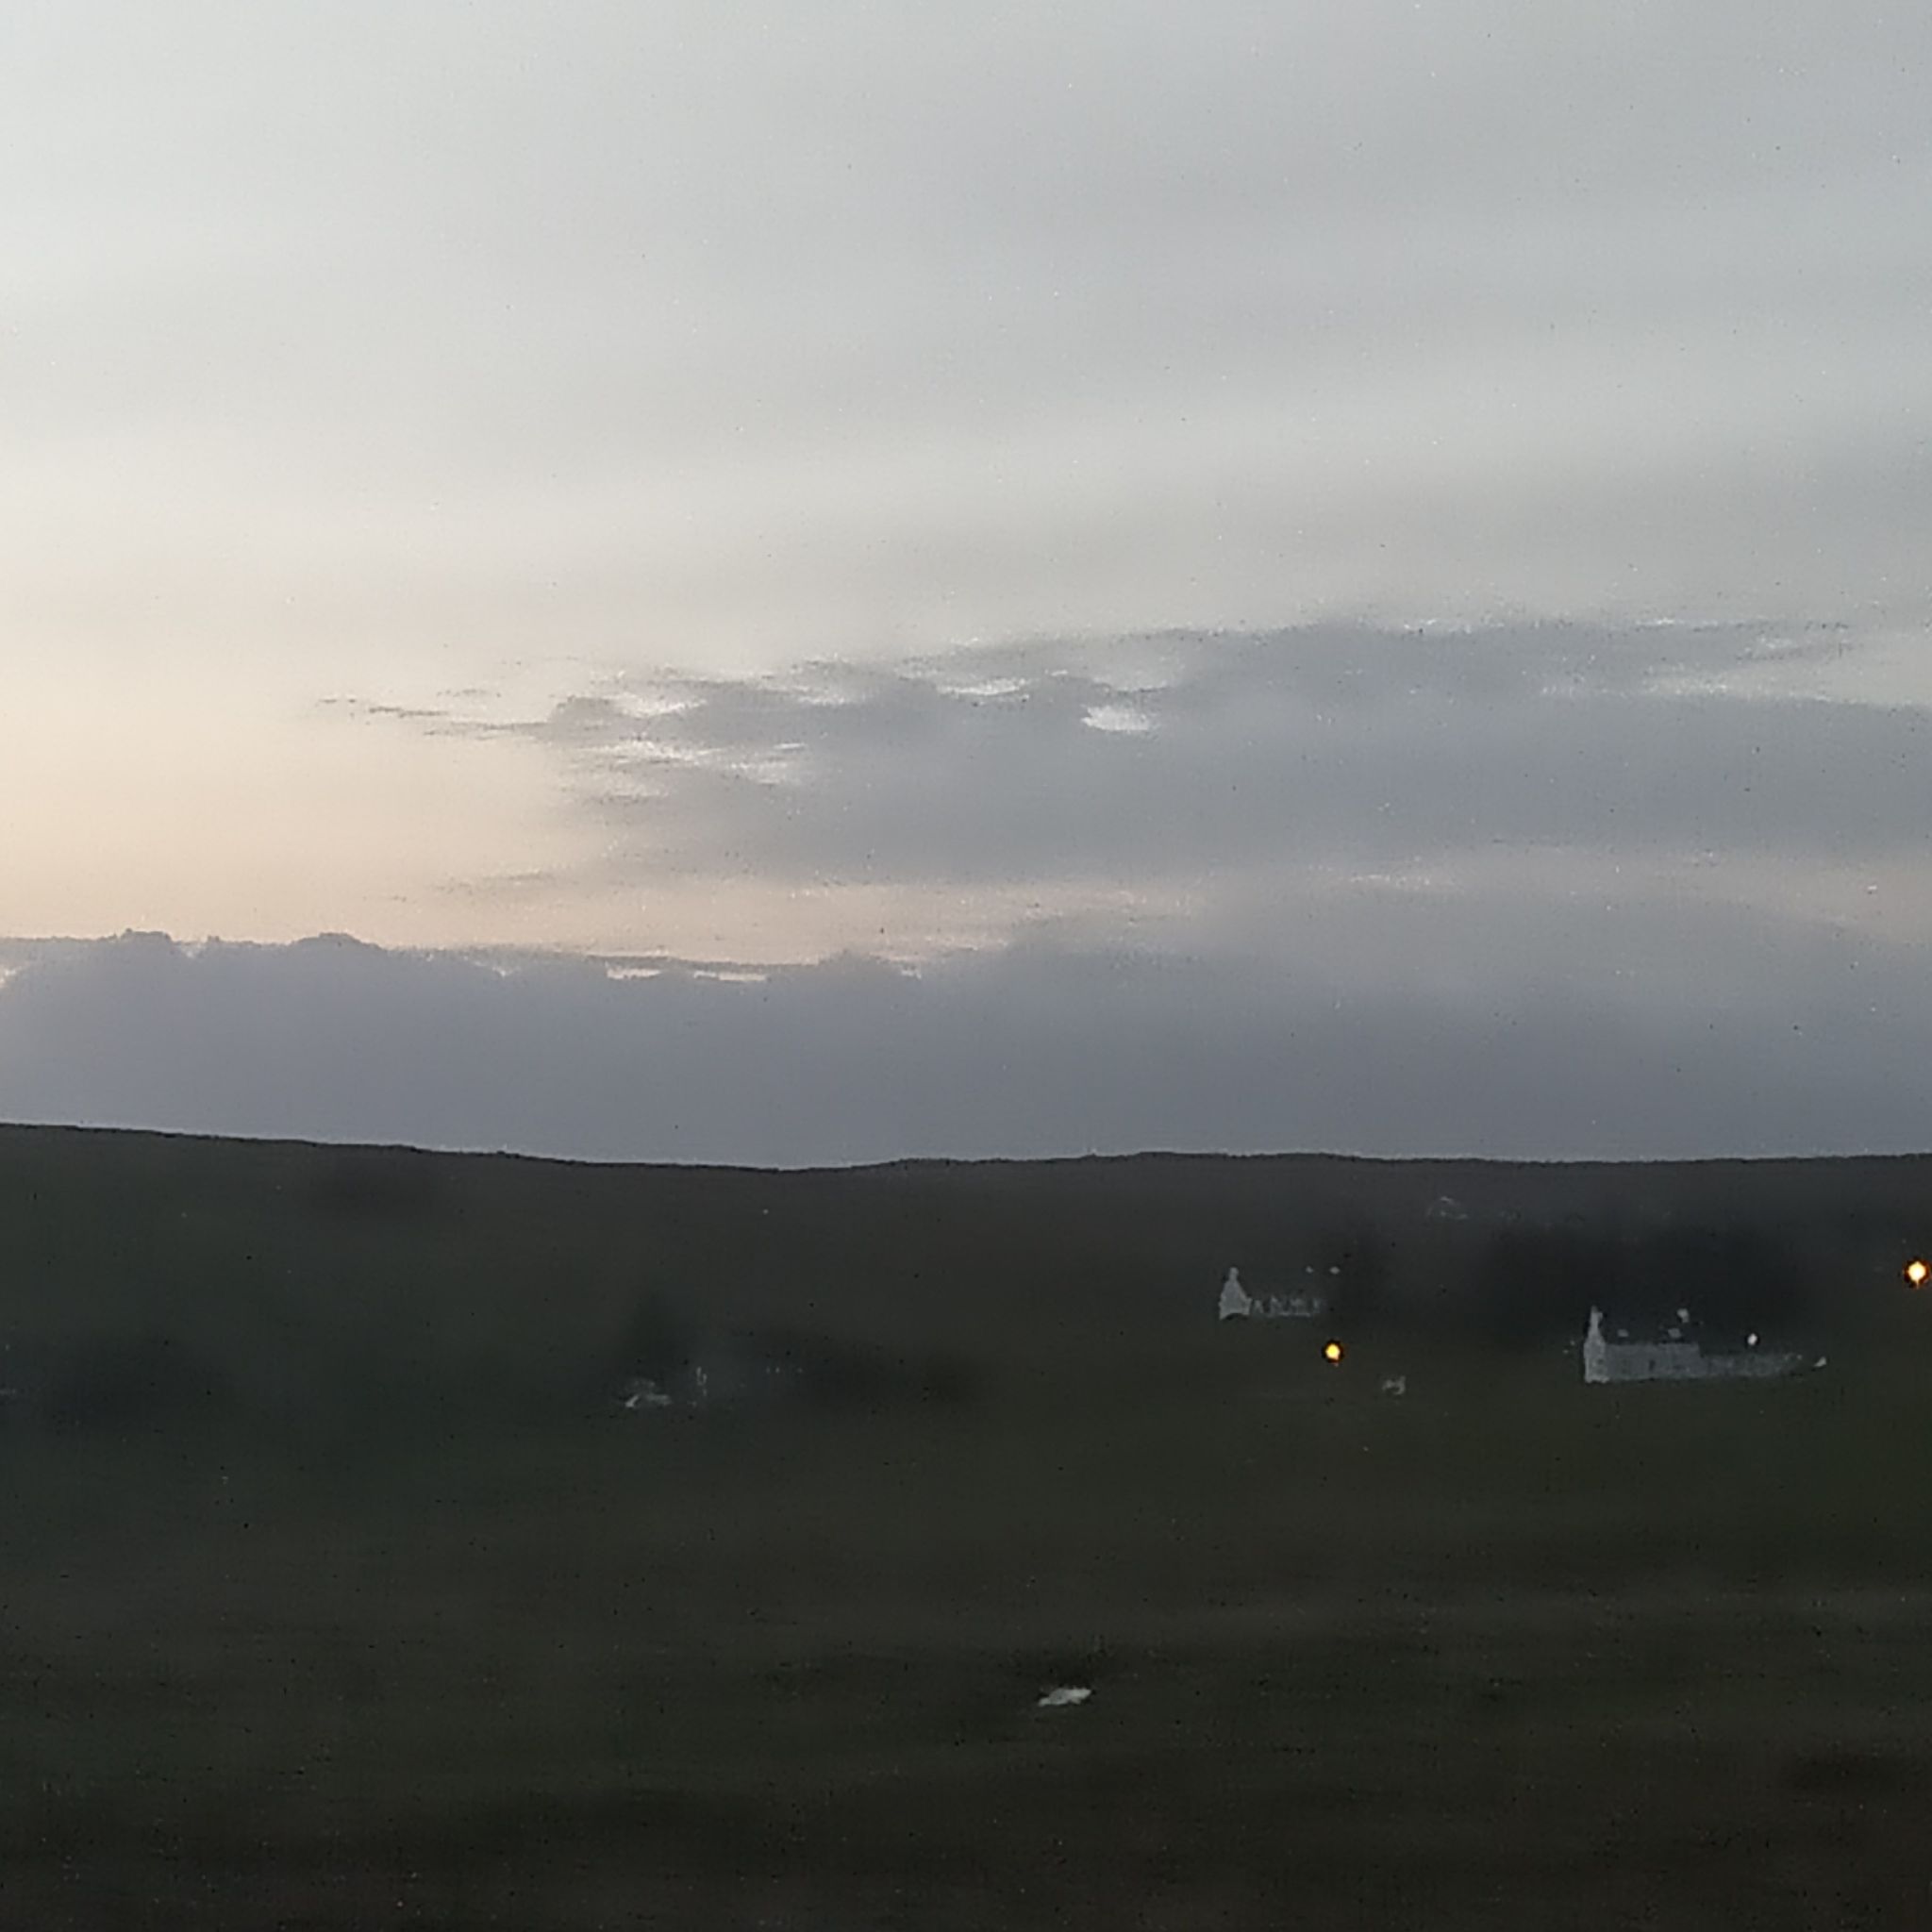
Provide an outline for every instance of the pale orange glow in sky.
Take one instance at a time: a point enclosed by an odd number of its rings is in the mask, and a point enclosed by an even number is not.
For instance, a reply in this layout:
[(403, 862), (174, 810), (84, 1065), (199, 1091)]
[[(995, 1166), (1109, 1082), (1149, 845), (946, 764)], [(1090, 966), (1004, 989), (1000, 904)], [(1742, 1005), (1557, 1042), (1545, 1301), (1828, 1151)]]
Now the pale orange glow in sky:
[(458, 892), (459, 883), (579, 858), (584, 836), (563, 821), (542, 762), (525, 747), (449, 740), (425, 743), (400, 758), (375, 735), (343, 725), (269, 680), (231, 678), (215, 704), (149, 662), (62, 679), (55, 667), (10, 660), (0, 665), (0, 822), (26, 829), (9, 840), (4, 877), (4, 929), (16, 934), (104, 934), (130, 928), (169, 930), (178, 936), (284, 940), (332, 928), (402, 945), (526, 940), (514, 903), (479, 911)]

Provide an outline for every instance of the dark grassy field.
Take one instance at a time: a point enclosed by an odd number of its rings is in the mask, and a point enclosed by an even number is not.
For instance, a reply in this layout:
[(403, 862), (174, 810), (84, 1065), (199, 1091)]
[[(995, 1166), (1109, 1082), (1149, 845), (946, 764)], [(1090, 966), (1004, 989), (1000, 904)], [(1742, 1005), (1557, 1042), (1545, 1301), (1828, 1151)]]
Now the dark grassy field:
[[(1826, 1372), (1786, 1385), (1586, 1391), (1562, 1347), (1492, 1354), (1424, 1321), (1387, 1321), (1331, 1370), (1294, 1324), (1216, 1327), (1211, 1292), (1227, 1261), (1295, 1247), (1351, 1186), (1390, 1238), (1401, 1307), (1433, 1307), (1473, 1237), (1419, 1220), (1442, 1174), (1358, 1164), (1195, 1162), (780, 1176), (593, 1171), (106, 1137), (0, 1134), (6, 1332), (29, 1369), (129, 1336), (166, 1337), (220, 1396), (16, 1421), (0, 1453), (0, 1922), (9, 1926), (1911, 1926), (1932, 1923), (1932, 1352), (1914, 1299), (1887, 1280), (1925, 1163), (1667, 1172), (1464, 1170), (1456, 1181), (1474, 1218), (1535, 1204), (1748, 1201), (1845, 1282)], [(973, 1369), (962, 1394), (625, 1417), (608, 1398), (625, 1320), (641, 1291), (722, 1321), (784, 1320)], [(1077, 1678), (1094, 1692), (1080, 1708), (1035, 1709), (1043, 1685)]]

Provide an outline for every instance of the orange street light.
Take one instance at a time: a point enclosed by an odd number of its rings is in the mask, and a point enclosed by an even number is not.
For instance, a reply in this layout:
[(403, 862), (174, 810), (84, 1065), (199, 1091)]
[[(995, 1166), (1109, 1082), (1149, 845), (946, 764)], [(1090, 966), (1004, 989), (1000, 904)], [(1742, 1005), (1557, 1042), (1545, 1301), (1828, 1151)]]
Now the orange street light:
[(1343, 1345), (1340, 1341), (1332, 1341), (1324, 1346), (1324, 1359), (1331, 1364), (1338, 1364), (1342, 1360), (1344, 1353)]
[(1914, 1258), (1907, 1266), (1904, 1272), (1907, 1281), (1915, 1289), (1923, 1287), (1932, 1274), (1932, 1269), (1923, 1258)]

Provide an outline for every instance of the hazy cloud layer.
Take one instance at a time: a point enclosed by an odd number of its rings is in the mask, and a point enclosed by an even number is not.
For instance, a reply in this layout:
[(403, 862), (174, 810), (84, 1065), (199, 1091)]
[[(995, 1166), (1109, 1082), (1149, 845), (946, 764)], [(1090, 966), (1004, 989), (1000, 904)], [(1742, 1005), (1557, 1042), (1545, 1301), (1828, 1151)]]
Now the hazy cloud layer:
[(1573, 907), (1560, 917), (1457, 922), (1448, 960), (1435, 957), (1438, 910), (1401, 898), (1366, 904), (1345, 932), (1306, 935), (1269, 956), (1163, 957), (1041, 941), (933, 964), (916, 976), (854, 958), (736, 981), (670, 966), (647, 978), (586, 961), (491, 961), (385, 953), (344, 941), (185, 950), (153, 936), (30, 956), (0, 989), (0, 1116), (636, 1158), (808, 1164), (921, 1155), (1041, 1155), (1156, 1147), (1641, 1157), (1923, 1147), (1923, 1072), (1932, 1041), (1924, 958), (1909, 950), (1714, 908)]
[(396, 652), (428, 662), (649, 651), (706, 663), (1064, 626), (1291, 621), (1326, 607), (1491, 616), (1500, 608), (1824, 613), (1925, 599), (1932, 376), (1924, 352), (1932, 26), (1922, 8), (1790, 0), (1530, 12), (1511, 0), (991, 5), (947, 18), (846, 1), (675, 0), (658, 6), (472, 4), (202, 7), (164, 17), (133, 0), (15, 8), (0, 30), (8, 358), (0, 366), (1, 496), (21, 535), (18, 617), (70, 645), (171, 649), (210, 671), (220, 653)]
[(686, 873), (733, 886), (877, 883), (983, 889), (1022, 881), (1044, 891), (1097, 882), (1157, 894), (1198, 882), (1235, 903), (1258, 873), (1447, 868), (1521, 852), (1574, 854), (1580, 863), (1750, 860), (1852, 868), (1921, 856), (1932, 819), (1932, 733), (1925, 711), (1790, 695), (1774, 674), (1811, 679), (1848, 644), (1831, 632), (1501, 625), (1468, 633), (1327, 626), (1259, 635), (1152, 637), (1107, 644), (1009, 646), (888, 668), (823, 664), (782, 678), (613, 677), (532, 718), (486, 720), (458, 709), (364, 706), (371, 727), (516, 738), (545, 752), (597, 841), (590, 874), (646, 882)]

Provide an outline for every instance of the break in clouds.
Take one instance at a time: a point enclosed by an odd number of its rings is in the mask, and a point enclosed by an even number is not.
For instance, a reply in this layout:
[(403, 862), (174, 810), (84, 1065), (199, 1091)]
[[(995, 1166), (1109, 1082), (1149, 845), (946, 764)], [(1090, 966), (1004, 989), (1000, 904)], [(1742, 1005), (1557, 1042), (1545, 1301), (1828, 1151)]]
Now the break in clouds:
[(1921, 1074), (1932, 1039), (1923, 834), (1931, 818), (1924, 711), (1841, 697), (1849, 646), (1833, 633), (1553, 626), (1387, 633), (1340, 625), (1275, 634), (1004, 647), (885, 669), (835, 664), (761, 679), (610, 676), (526, 716), (495, 706), (342, 701), (339, 729), (507, 741), (541, 753), (582, 835), (584, 864), (536, 879), (450, 881), (465, 893), (652, 892), (675, 878), (721, 895), (843, 889), (995, 906), (1004, 924), (975, 945), (904, 929), (829, 959), (737, 971), (728, 960), (387, 952), (343, 940), (184, 947), (159, 936), (12, 948), (0, 995), (0, 1110), (8, 1116), (637, 1158), (809, 1164), (923, 1155), (1042, 1155), (1158, 1147), (1614, 1157), (1903, 1150), (1924, 1144)]

